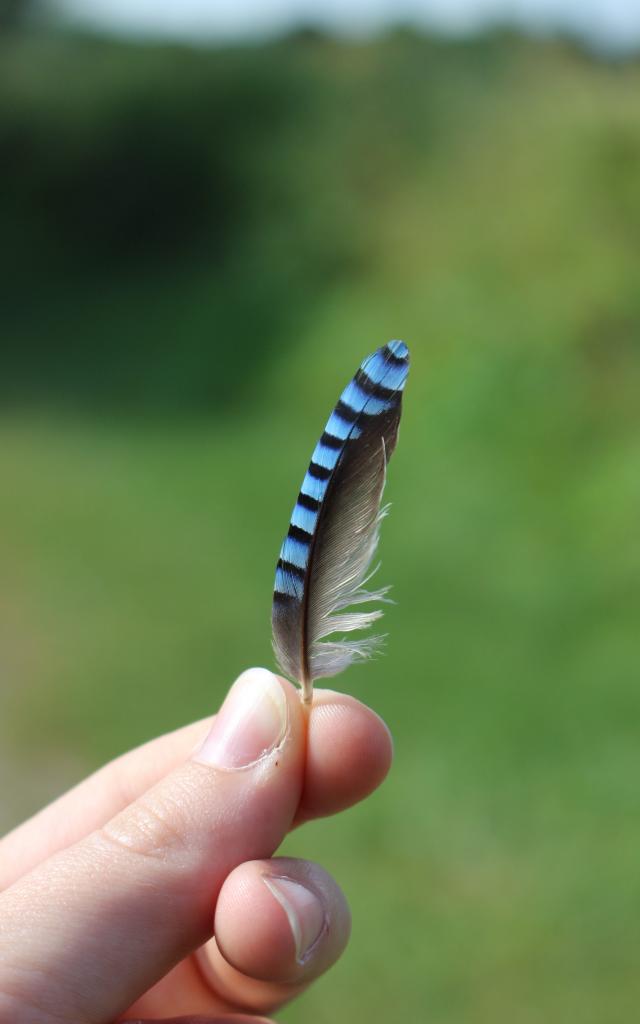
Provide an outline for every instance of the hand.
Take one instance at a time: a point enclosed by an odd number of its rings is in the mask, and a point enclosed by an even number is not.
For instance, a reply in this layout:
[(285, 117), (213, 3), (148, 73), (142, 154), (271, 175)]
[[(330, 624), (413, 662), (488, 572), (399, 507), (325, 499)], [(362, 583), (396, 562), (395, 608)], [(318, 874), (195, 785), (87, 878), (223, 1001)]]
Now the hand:
[(318, 864), (287, 858), (270, 858), (290, 828), (312, 818), (335, 813), (362, 799), (382, 781), (391, 763), (391, 741), (386, 727), (374, 713), (348, 696), (318, 689), (308, 719), (294, 686), (262, 669), (240, 675), (215, 719), (194, 724), (160, 738), (112, 762), (0, 841), (0, 1023), (10, 1024), (111, 1024), (115, 1021), (165, 1018), (244, 1024), (288, 1001), (336, 961), (347, 942), (350, 924), (348, 907), (337, 885)]

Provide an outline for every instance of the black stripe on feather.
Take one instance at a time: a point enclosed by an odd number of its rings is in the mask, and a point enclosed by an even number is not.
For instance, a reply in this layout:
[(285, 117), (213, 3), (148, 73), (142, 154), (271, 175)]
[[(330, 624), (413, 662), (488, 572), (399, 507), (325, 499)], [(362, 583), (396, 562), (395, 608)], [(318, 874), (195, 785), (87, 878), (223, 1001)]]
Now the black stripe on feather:
[(315, 498), (300, 491), (298, 495), (297, 504), (313, 512), (317, 512), (323, 502)]
[(307, 569), (299, 567), (293, 563), (279, 558), (277, 563), (277, 567), (290, 574), (302, 580), (305, 580), (306, 570)]
[(309, 544), (313, 536), (313, 534), (302, 528), (291, 523), (290, 522), (287, 535), (291, 538), (306, 544)]
[(384, 348), (384, 357), (387, 362), (396, 366), (407, 366), (409, 361), (407, 356), (399, 357), (392, 352), (387, 344)]
[(309, 475), (323, 481), (329, 479), (333, 472), (333, 468), (330, 469), (322, 466), (312, 460), (309, 465), (308, 469)]
[(335, 408), (335, 413), (347, 423), (353, 424), (358, 417), (359, 413), (341, 399), (340, 398)]
[(355, 381), (362, 391), (371, 396), (384, 401), (389, 401), (392, 399), (397, 399), (399, 393), (397, 389), (393, 389), (387, 388), (380, 384), (375, 383), (362, 369), (359, 369), (355, 377)]
[(320, 444), (330, 449), (336, 450), (340, 450), (345, 443), (345, 439), (339, 438), (329, 433), (325, 429), (320, 439)]

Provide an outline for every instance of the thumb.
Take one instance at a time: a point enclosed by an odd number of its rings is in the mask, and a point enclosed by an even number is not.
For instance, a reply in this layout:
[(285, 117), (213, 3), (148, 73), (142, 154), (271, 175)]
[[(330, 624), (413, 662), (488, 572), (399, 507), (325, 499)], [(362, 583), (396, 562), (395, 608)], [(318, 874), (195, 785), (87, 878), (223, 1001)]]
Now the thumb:
[(225, 877), (242, 861), (271, 857), (291, 825), (301, 795), (304, 760), (304, 714), (294, 687), (263, 669), (253, 669), (242, 674), (231, 689), (202, 746), (181, 766), (96, 832), (48, 860), (0, 896), (0, 1020), (8, 998), (10, 1006), (46, 1007), (43, 1019), (90, 1020), (113, 1019), (177, 963), (211, 936), (215, 901)]

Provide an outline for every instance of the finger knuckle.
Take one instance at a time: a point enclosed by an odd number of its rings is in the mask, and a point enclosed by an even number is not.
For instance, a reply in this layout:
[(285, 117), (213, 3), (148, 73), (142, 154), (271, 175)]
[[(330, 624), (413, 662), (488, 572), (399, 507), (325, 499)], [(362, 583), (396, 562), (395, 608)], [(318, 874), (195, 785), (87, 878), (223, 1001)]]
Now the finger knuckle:
[(174, 798), (149, 794), (142, 797), (131, 807), (103, 826), (97, 834), (98, 840), (113, 846), (127, 854), (160, 861), (186, 853), (187, 846), (185, 834), (187, 830), (183, 812), (181, 808)]

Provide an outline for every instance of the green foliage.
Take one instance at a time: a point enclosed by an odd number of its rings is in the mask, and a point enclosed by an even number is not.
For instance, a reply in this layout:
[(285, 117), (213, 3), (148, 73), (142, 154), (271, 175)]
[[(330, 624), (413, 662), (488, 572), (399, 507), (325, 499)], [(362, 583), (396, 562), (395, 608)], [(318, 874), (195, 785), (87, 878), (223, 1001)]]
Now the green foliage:
[[(29, 37), (5, 40), (0, 55), (0, 163), (4, 169), (0, 208), (5, 243), (0, 254), (0, 274), (12, 284), (6, 303), (5, 367), (0, 396), (13, 400), (44, 399), (55, 405), (211, 410), (258, 377), (270, 352), (295, 342), (328, 294), (369, 274), (381, 241), (377, 222), (400, 190), (410, 188), (473, 123), (480, 95), (485, 100), (504, 83), (514, 55), (499, 37), (457, 47), (400, 32), (378, 45), (349, 47), (324, 39), (286, 40), (258, 50), (209, 51), (125, 46), (96, 39)], [(252, 359), (238, 362), (234, 354), (240, 345)], [(216, 384), (222, 370), (228, 384), (221, 396)]]
[(406, 339), (414, 358), (399, 445), (389, 472), (392, 511), (383, 531), (381, 581), (394, 583), (387, 656), (336, 681), (381, 711), (395, 732), (396, 764), (383, 790), (360, 808), (292, 835), (286, 851), (319, 859), (343, 882), (354, 911), (354, 939), (342, 964), (282, 1018), (292, 1021), (617, 1022), (632, 1020), (640, 995), (634, 952), (640, 942), (638, 681), (640, 386), (640, 147), (640, 68), (597, 64), (566, 45), (494, 36), (453, 44), (400, 32), (360, 47), (307, 35), (255, 49), (216, 52), (126, 47), (92, 40), (21, 40), (1, 56), (0, 158), (8, 184), (0, 194), (6, 237), (3, 274), (13, 279), (4, 324), (3, 391), (17, 406), (1, 420), (3, 671), (0, 719), (15, 770), (13, 814), (118, 750), (214, 709), (234, 675), (248, 664), (270, 664), (269, 607), (274, 561), (305, 464), (331, 404), (363, 355), (392, 336)]

